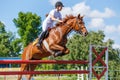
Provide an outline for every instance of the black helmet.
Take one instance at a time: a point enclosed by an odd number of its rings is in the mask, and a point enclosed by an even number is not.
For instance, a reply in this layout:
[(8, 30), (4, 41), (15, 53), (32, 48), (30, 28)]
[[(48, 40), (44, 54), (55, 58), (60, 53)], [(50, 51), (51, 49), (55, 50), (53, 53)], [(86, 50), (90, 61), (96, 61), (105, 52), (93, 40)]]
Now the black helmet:
[(55, 7), (60, 6), (64, 7), (65, 6), (61, 3), (63, 2), (58, 1), (57, 3), (56, 1)]

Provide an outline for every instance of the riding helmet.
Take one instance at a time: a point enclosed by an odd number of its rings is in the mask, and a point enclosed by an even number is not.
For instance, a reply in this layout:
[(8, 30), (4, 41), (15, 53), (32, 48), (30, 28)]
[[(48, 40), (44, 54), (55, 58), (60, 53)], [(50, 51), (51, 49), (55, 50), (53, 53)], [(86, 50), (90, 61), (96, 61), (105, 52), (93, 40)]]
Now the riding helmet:
[(57, 3), (56, 1), (55, 7), (60, 6), (64, 7), (63, 3), (59, 1)]

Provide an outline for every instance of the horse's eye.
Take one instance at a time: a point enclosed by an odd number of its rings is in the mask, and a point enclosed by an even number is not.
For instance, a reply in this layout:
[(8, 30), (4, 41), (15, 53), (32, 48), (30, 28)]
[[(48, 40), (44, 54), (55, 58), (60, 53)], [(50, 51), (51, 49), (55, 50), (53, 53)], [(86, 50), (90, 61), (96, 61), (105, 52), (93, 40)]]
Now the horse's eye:
[(79, 24), (84, 24), (84, 22), (80, 22)]
[(82, 22), (79, 22), (79, 24), (82, 24)]

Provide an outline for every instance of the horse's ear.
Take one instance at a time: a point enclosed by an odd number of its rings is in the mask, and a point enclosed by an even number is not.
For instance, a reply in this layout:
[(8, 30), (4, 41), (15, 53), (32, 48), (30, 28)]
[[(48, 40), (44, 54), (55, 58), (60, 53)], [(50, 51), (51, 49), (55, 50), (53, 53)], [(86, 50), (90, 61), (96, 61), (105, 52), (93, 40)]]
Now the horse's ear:
[(84, 15), (79, 18), (82, 18), (86, 15)]
[(80, 18), (80, 12), (78, 15), (78, 18)]

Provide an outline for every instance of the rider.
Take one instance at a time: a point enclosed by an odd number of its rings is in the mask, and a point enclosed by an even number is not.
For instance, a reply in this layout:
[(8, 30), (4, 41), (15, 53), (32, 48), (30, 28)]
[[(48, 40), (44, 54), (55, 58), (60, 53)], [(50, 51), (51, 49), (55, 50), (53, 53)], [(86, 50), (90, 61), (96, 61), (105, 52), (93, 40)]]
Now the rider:
[(63, 2), (58, 1), (57, 3), (56, 1), (55, 8), (56, 9), (51, 10), (47, 17), (46, 18), (43, 22), (42, 26), (42, 30), (43, 30), (39, 37), (38, 36), (39, 40), (38, 38), (39, 42), (37, 43), (37, 47), (40, 47), (43, 40), (44, 40), (45, 36), (49, 31), (49, 28), (50, 30), (53, 26), (53, 24), (55, 21), (60, 22), (64, 22), (62, 20), (62, 16), (60, 12), (62, 10), (62, 6), (63, 7), (65, 6), (61, 3)]

